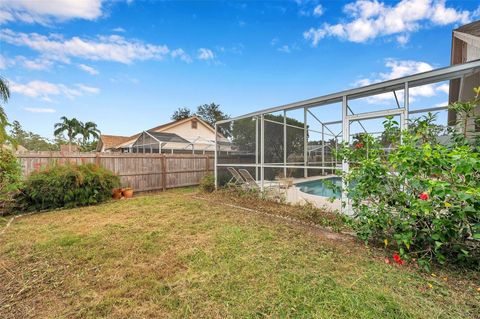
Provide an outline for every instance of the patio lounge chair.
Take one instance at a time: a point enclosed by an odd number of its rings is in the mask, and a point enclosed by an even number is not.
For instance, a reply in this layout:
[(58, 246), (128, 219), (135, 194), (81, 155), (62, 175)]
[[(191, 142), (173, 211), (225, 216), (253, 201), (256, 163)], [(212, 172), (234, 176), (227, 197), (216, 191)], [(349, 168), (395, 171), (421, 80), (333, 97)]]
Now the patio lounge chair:
[[(264, 181), (264, 193), (268, 195), (271, 198), (280, 200), (282, 197), (280, 190), (280, 184), (277, 182), (268, 181), (265, 183)], [(260, 187), (257, 182), (252, 176), (246, 169), (240, 169), (238, 170), (244, 179), (245, 179), (247, 188), (251, 190), (260, 190)]]
[(239, 169), (239, 172), (243, 178), (246, 182), (247, 186), (251, 189), (259, 189), (259, 186), (256, 181), (246, 169)]
[(227, 169), (232, 176), (232, 178), (227, 182), (227, 186), (230, 187), (236, 187), (241, 186), (245, 184), (245, 181), (241, 175), (232, 167), (227, 167)]

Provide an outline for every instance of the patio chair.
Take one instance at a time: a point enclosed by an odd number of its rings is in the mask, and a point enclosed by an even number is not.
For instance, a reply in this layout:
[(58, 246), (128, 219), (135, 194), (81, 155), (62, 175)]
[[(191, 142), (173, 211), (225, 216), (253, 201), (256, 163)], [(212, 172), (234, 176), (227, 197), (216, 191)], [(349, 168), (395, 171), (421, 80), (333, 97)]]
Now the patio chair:
[(227, 182), (227, 186), (230, 187), (236, 187), (241, 186), (245, 184), (245, 181), (241, 175), (232, 167), (227, 167), (227, 169), (232, 176), (232, 178)]
[[(281, 196), (280, 187), (280, 183), (278, 182), (267, 181), (266, 183), (264, 180), (264, 192), (275, 199), (279, 199)], [(246, 182), (246, 186), (251, 190), (260, 190), (260, 187), (257, 182), (252, 176), (246, 169), (238, 169), (239, 172), (245, 180)]]
[(246, 169), (239, 169), (239, 172), (245, 181), (247, 185), (250, 189), (253, 189), (258, 190), (259, 188), (259, 186), (256, 181)]

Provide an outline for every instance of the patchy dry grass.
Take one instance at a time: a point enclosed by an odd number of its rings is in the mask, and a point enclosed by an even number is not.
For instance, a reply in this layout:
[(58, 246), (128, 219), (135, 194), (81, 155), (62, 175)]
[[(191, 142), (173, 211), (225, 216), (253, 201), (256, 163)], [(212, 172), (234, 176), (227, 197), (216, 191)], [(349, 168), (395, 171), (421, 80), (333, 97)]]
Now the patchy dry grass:
[[(480, 294), (476, 291), (478, 276), (465, 280), (458, 275), (440, 273), (435, 277), (429, 277), (408, 269), (384, 264), (378, 253), (352, 241), (332, 241), (311, 229), (290, 224), (194, 198), (191, 190), (177, 190), (160, 194), (109, 203), (93, 207), (43, 213), (18, 219), (0, 238), (0, 318), (142, 318), (146, 317), (159, 318), (253, 318), (257, 317), (312, 318), (473, 318), (479, 314)], [(441, 278), (448, 275), (447, 282)]]

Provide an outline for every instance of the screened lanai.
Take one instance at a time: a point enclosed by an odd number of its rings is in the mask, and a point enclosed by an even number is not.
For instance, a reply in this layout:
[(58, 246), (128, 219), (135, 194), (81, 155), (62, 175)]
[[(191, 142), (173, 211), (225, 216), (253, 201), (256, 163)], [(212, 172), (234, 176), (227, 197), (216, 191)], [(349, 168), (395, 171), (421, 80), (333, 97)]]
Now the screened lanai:
[(199, 136), (188, 140), (174, 133), (159, 132), (151, 131), (143, 131), (131, 146), (130, 151), (134, 153), (185, 154), (212, 154), (215, 150), (215, 145), (217, 145), (218, 153), (221, 154), (228, 154), (230, 151), (230, 141), (221, 135), (218, 137), (217, 141), (204, 138)]
[[(339, 145), (345, 142), (351, 145), (361, 140), (362, 134), (368, 133), (381, 139), (383, 132), (383, 122), (387, 117), (391, 117), (398, 122), (401, 129), (405, 129), (418, 118), (422, 116), (434, 116), (439, 129), (439, 139), (449, 124), (448, 104), (453, 102), (470, 98), (473, 87), (480, 85), (480, 60), (470, 62), (364, 86), (280, 106), (269, 108), (217, 122), (214, 129), (228, 139), (230, 153), (220, 152), (220, 142), (215, 145), (215, 181), (217, 186), (223, 186), (232, 178), (227, 168), (244, 169), (256, 180), (259, 190), (263, 191), (273, 182), (288, 178), (294, 182), (291, 190), (286, 191), (287, 197), (301, 197), (306, 201), (312, 201), (318, 205), (324, 204), (328, 193), (302, 191), (315, 181), (336, 176), (341, 172), (348, 172), (350, 163), (341, 160), (336, 154)], [(347, 185), (344, 184), (334, 207), (348, 213)], [(389, 145), (385, 145), (385, 151), (388, 155)]]

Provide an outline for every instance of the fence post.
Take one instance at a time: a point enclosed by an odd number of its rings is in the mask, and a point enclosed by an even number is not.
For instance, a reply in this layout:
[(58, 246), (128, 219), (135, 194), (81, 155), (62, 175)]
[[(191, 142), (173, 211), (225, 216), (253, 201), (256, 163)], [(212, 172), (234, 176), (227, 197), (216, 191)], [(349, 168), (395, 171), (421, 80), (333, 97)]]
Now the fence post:
[(98, 168), (100, 165), (100, 153), (98, 152), (96, 152), (95, 159), (95, 163)]
[(166, 174), (167, 170), (166, 169), (166, 156), (164, 155), (162, 155), (162, 187), (163, 191), (166, 191), (166, 180), (167, 182)]
[(209, 155), (206, 155), (205, 159), (206, 161), (206, 169), (205, 167), (206, 174), (208, 174), (210, 170), (209, 165), (211, 164), (209, 164), (210, 162)]

